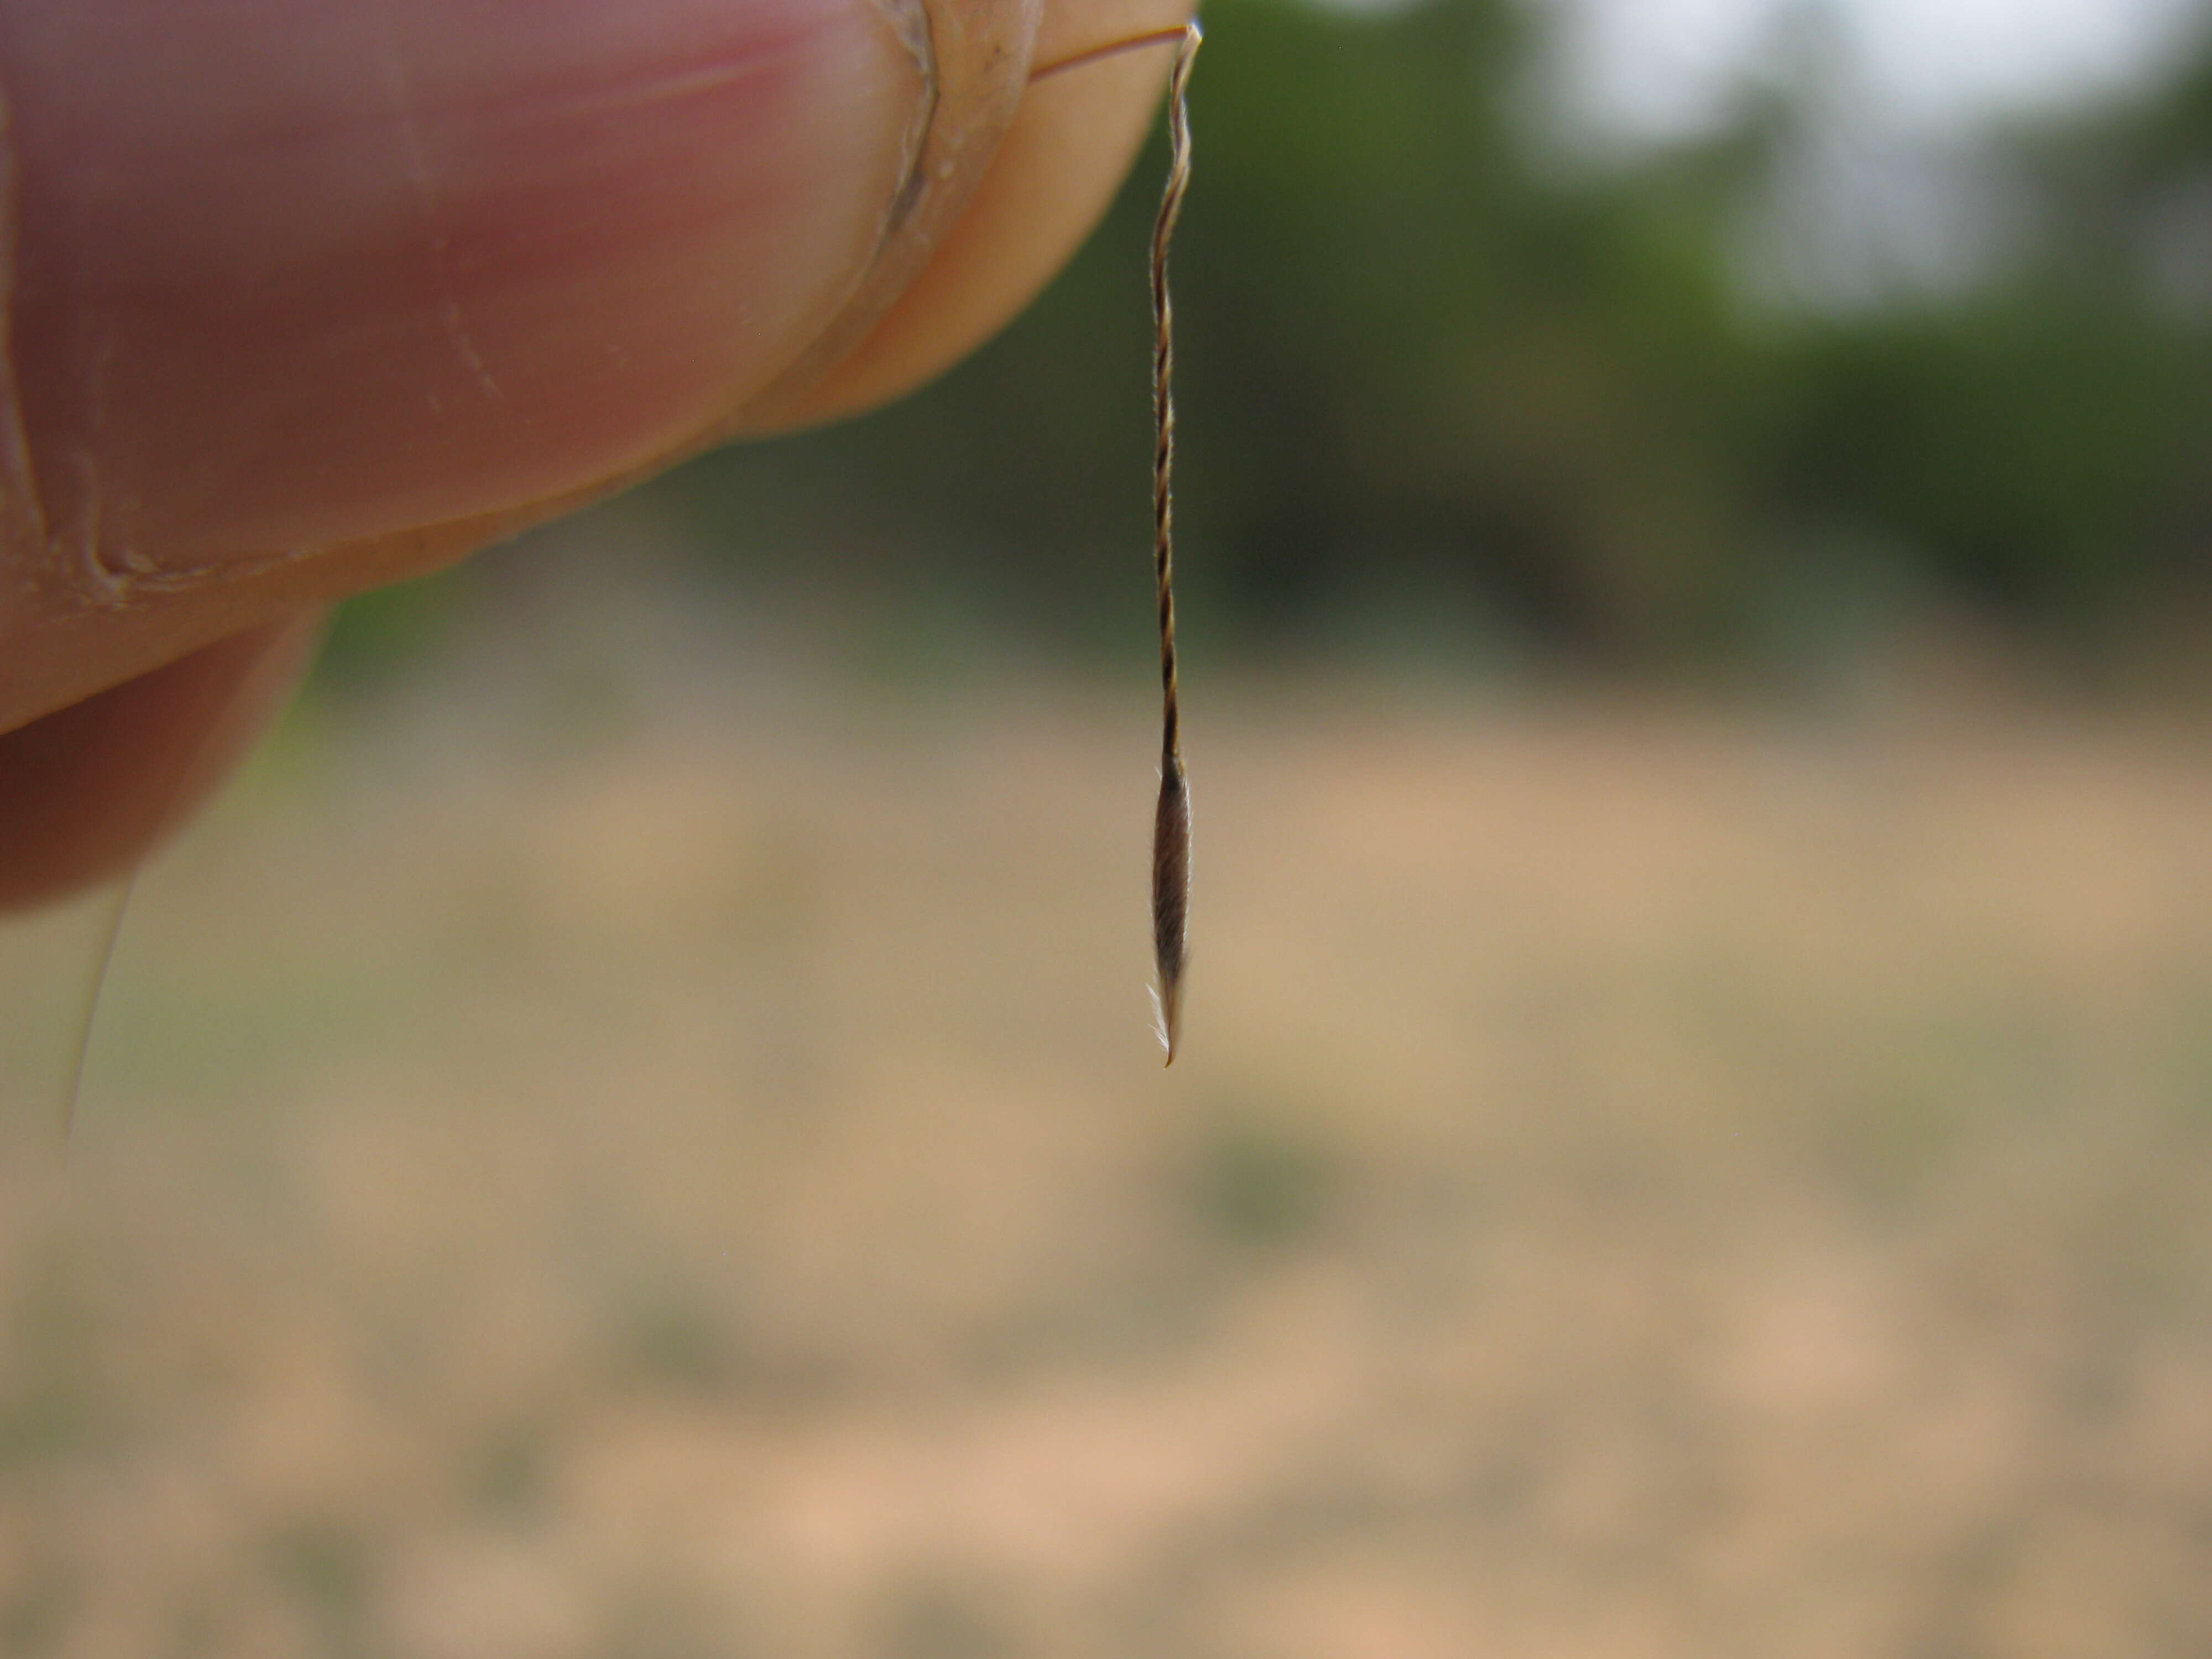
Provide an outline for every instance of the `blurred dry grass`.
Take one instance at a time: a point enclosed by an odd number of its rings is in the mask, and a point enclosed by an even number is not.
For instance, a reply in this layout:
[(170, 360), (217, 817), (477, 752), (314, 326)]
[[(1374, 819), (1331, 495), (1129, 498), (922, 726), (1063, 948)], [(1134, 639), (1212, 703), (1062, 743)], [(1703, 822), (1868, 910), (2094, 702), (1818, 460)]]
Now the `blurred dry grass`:
[[(1164, 1075), (1144, 1024), (1148, 702), (1031, 677), (982, 695), (812, 690), (614, 605), (379, 706), (303, 722), (143, 889), (111, 988), (67, 1184), (40, 1168), (39, 1099), (85, 954), (66, 917), (18, 931), (5, 949), (10, 1105), (0, 1230), (0, 1654), (33, 1656), (1146, 1656), (1149, 1657), (2199, 1655), (2212, 1650), (2212, 763), (2201, 732), (2014, 709), (1828, 726), (1627, 701), (1474, 702), (1350, 684), (1200, 686), (1190, 717), (1200, 856), (1188, 1057)], [(578, 639), (644, 628), (659, 667), (610, 670)]]

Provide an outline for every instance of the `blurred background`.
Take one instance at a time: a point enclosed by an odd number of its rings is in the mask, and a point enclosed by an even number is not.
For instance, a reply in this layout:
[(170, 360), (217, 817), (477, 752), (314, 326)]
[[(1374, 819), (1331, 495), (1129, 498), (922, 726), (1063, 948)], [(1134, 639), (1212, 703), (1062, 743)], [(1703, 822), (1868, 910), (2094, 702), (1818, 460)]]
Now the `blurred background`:
[(642, 492), (341, 614), (309, 692), (222, 805), (142, 877), (100, 1011), (64, 1179), (53, 1133), (108, 900), (11, 923), (0, 947), (0, 1655), (1181, 1656), (2202, 1655), (2212, 1628), (2212, 11), (2185, 0), (1213, 0), (1194, 91), (1198, 170), (1177, 246), (1186, 720), (1199, 837), (1185, 1054), (1164, 1074), (1148, 1028), (1146, 891), (1154, 755), (1144, 246), (1164, 158), (1157, 143), (1093, 243), (1026, 318), (930, 392), (847, 428), (710, 456)]

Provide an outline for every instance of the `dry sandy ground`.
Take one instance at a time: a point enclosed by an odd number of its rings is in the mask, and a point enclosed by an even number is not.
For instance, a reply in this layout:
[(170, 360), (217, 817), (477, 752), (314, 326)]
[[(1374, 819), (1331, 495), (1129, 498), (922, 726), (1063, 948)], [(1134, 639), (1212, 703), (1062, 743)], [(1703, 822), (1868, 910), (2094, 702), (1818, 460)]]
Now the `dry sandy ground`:
[(0, 1218), (0, 1653), (130, 1659), (191, 1656), (1302, 1659), (2199, 1656), (2212, 1651), (2212, 747), (2203, 733), (2053, 714), (1892, 715), (1851, 730), (1615, 701), (1507, 702), (1335, 684), (1202, 687), (1189, 714), (1200, 854), (1187, 1057), (1164, 1074), (1146, 1030), (1142, 886), (1151, 776), (1146, 698), (1042, 682), (836, 695), (693, 653), (612, 681), (562, 637), (402, 698), (304, 719), (140, 892), (106, 1005), (68, 1174), (56, 1177), (42, 1132), (89, 924), (50, 917), (0, 942), (9, 1103)]

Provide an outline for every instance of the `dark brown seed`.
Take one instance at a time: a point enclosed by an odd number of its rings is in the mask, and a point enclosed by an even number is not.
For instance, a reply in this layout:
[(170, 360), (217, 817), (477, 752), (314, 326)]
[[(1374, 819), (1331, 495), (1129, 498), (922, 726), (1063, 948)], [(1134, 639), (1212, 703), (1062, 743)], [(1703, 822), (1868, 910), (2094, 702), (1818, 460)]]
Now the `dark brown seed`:
[(1186, 783), (1178, 763), (1164, 767), (1157, 808), (1154, 836), (1153, 921), (1160, 1034), (1171, 1065), (1179, 1039), (1182, 970), (1184, 966), (1190, 848), (1190, 812)]

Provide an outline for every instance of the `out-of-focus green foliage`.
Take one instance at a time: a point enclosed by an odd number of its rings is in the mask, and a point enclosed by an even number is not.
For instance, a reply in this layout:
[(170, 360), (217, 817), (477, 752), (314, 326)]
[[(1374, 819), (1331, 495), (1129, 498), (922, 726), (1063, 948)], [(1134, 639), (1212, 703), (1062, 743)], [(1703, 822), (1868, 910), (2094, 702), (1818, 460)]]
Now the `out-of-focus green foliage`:
[[(1893, 590), (1984, 606), (2068, 649), (2110, 647), (2141, 619), (2203, 602), (2212, 520), (2212, 53), (2130, 103), (1981, 135), (1985, 171), (2018, 200), (2012, 252), (1971, 279), (1826, 309), (1754, 295), (1744, 278), (1746, 242), (1773, 212), (1803, 112), (1786, 88), (1753, 98), (1717, 136), (1601, 167), (1548, 153), (1528, 116), (1534, 26), (1510, 0), (1437, 0), (1378, 15), (1323, 11), (1289, 0), (1215, 0), (1194, 93), (1198, 173), (1176, 251), (1186, 603), (1212, 624), (1295, 640), (1416, 624), (1433, 635), (1521, 639), (1620, 665), (1739, 660), (1787, 629), (1850, 628), (1855, 593)], [(1077, 263), (1016, 327), (928, 392), (848, 428), (709, 457), (669, 486), (714, 556), (837, 604), (934, 596), (1063, 642), (1141, 632), (1147, 614), (1147, 337), (1141, 252), (1161, 170), (1157, 149)]]

